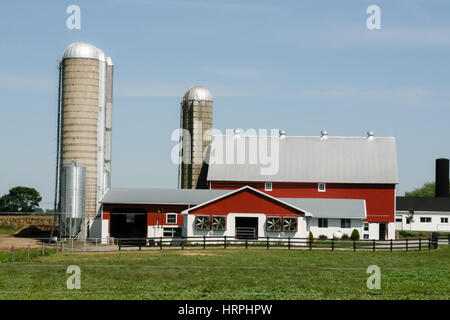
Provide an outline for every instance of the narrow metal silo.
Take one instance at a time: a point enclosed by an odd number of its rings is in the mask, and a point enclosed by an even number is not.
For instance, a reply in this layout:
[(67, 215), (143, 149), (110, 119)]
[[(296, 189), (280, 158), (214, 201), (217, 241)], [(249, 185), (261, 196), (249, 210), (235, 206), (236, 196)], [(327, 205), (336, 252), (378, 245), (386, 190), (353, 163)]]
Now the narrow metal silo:
[(85, 201), (86, 169), (75, 161), (73, 161), (63, 166), (61, 177), (61, 205), (60, 226), (59, 228), (61, 237), (68, 238), (66, 237), (72, 238), (77, 236), (82, 231), (81, 227), (85, 217)]
[[(63, 166), (74, 161), (86, 168), (85, 197), (85, 218), (83, 226), (84, 235), (88, 235), (88, 229), (92, 222), (99, 212), (100, 206), (99, 201), (110, 185), (111, 156), (112, 103), (113, 65), (111, 59), (105, 56), (103, 51), (90, 44), (83, 42), (76, 42), (68, 46), (60, 63), (60, 81), (58, 113), (58, 174), (62, 174)], [(56, 197), (59, 201), (58, 209), (63, 210), (65, 200), (62, 196), (62, 179), (57, 177), (57, 192)]]
[(182, 148), (182, 162), (180, 166), (180, 188), (186, 189), (201, 188), (206, 188), (206, 181), (201, 174), (206, 165), (204, 162), (206, 151), (211, 142), (212, 137), (211, 132), (212, 128), (213, 98), (211, 93), (207, 88), (200, 86), (194, 86), (187, 91), (182, 100), (180, 116), (181, 127), (188, 134), (183, 135)]

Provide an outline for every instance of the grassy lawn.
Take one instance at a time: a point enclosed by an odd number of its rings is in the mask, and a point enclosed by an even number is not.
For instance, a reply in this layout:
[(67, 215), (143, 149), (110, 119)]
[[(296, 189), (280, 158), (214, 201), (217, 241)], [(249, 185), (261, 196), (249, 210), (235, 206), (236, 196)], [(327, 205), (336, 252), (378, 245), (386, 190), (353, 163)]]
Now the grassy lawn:
[[(60, 252), (43, 256), (33, 255), (30, 262), (22, 256), (22, 262), (0, 263), (0, 299), (277, 299), (450, 299), (450, 246), (443, 245), (434, 251), (394, 252), (308, 251), (249, 249), (231, 249), (140, 251), (125, 251), (105, 253), (76, 253)], [(68, 290), (66, 286), (66, 268), (73, 263), (81, 268), (81, 290)], [(370, 290), (366, 288), (367, 266), (376, 264), (381, 270), (381, 290)]]
[(8, 224), (4, 225), (0, 225), (0, 235), (12, 235), (17, 231), (22, 228), (23, 225), (17, 225)]

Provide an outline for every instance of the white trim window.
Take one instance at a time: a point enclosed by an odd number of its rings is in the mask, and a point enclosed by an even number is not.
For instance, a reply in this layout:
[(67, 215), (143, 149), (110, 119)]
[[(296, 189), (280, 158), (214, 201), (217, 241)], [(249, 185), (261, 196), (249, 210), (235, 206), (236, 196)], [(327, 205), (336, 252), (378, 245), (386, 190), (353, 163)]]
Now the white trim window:
[(318, 183), (318, 192), (326, 192), (326, 184), (324, 183)]
[(447, 217), (441, 217), (441, 223), (448, 223), (449, 222), (449, 218)]
[(318, 227), (321, 228), (328, 228), (328, 219), (326, 218), (318, 218)]
[(265, 182), (264, 186), (264, 190), (267, 191), (272, 191), (272, 182)]
[(423, 223), (430, 223), (432, 222), (432, 218), (430, 217), (420, 217), (420, 222)]
[(365, 231), (369, 231), (369, 223), (368, 222), (364, 222), (363, 226), (363, 230)]
[(181, 237), (182, 233), (182, 228), (177, 227), (173, 227), (167, 228), (167, 227), (163, 229), (163, 236), (166, 237)]
[(351, 219), (341, 219), (341, 228), (351, 228)]
[(177, 222), (177, 214), (175, 213), (166, 213), (166, 224), (176, 224)]

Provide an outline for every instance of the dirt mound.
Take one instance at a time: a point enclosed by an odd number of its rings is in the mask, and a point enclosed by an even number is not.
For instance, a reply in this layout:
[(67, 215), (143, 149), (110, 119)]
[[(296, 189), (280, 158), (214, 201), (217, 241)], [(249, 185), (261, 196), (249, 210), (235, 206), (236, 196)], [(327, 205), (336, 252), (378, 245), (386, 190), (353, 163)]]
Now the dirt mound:
[[(27, 225), (18, 230), (14, 235), (14, 237), (29, 238), (49, 238), (51, 234), (51, 232), (52, 226), (44, 225)], [(57, 228), (55, 228), (55, 236), (57, 233)]]

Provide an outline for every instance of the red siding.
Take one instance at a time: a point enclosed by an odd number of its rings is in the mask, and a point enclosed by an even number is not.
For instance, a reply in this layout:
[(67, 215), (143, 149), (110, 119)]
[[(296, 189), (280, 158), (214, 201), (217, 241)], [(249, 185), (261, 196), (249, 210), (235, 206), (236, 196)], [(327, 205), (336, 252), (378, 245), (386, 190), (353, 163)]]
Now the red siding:
[(289, 206), (272, 199), (267, 198), (262, 195), (250, 190), (245, 190), (225, 197), (196, 209), (190, 212), (192, 214), (219, 215), (231, 213), (262, 213), (267, 215), (288, 216), (295, 216), (302, 215), (303, 213)]
[(367, 219), (364, 221), (373, 222), (394, 222), (395, 212), (395, 184), (340, 184), (326, 183), (326, 192), (318, 192), (318, 187), (317, 183), (290, 183), (272, 182), (272, 191), (264, 191), (264, 183), (260, 182), (225, 182), (211, 181), (211, 189), (218, 189), (233, 190), (248, 185), (256, 189), (267, 193), (274, 197), (285, 198), (327, 198), (350, 199), (362, 199), (366, 200)]
[(136, 209), (145, 210), (147, 213), (147, 226), (162, 225), (166, 225), (166, 218), (165, 213), (177, 213), (177, 224), (169, 224), (175, 226), (183, 226), (183, 218), (181, 212), (189, 207), (186, 205), (163, 205), (141, 204), (130, 205), (122, 204), (105, 204), (103, 207), (103, 219), (110, 219), (110, 213), (115, 210), (134, 208)]

